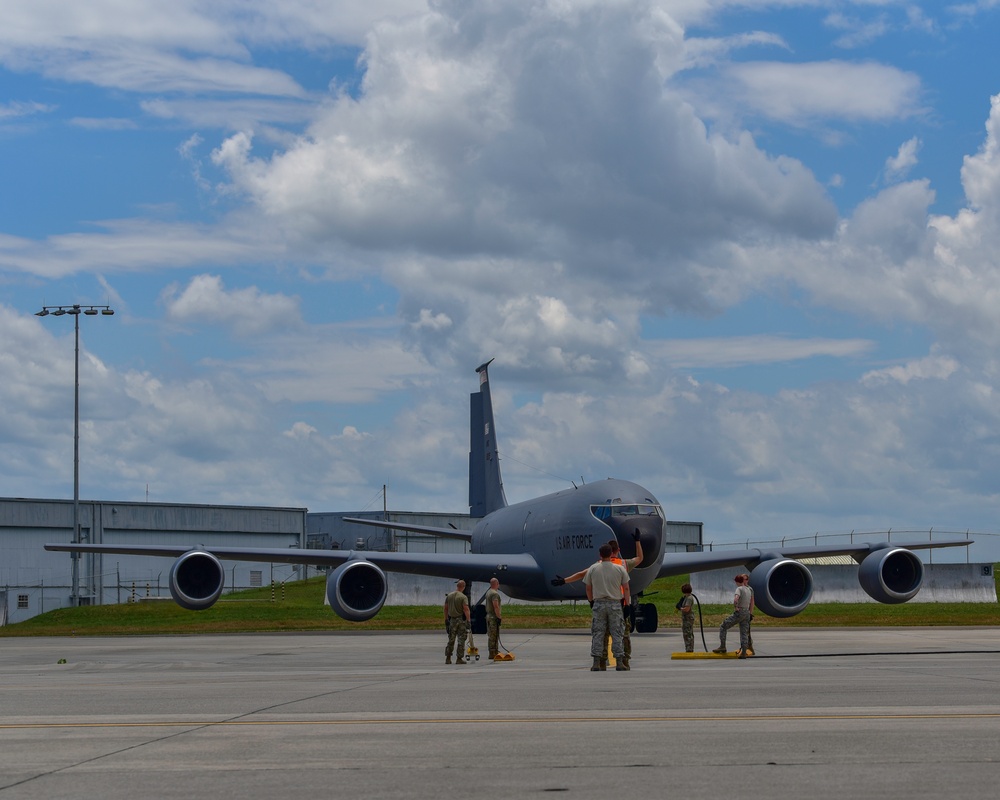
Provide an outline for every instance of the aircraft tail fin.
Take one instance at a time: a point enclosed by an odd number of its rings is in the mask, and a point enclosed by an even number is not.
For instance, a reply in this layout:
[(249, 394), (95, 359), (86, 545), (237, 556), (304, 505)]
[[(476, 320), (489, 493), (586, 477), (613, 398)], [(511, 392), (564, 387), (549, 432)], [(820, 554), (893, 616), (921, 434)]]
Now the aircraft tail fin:
[(494, 419), (487, 369), (492, 359), (476, 369), (480, 377), (480, 390), (470, 395), (469, 503), (471, 517), (482, 517), (507, 505), (503, 487), (496, 441)]

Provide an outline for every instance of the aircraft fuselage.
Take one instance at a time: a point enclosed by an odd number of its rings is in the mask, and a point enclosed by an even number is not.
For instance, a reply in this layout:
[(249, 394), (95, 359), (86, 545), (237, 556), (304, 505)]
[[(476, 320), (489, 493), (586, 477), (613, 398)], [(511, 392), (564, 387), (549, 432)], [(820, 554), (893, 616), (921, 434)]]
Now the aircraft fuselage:
[[(645, 589), (657, 575), (663, 550), (664, 520), (661, 506), (649, 491), (630, 481), (606, 479), (501, 508), (487, 515), (475, 527), (472, 534), (471, 552), (487, 554), (494, 553), (529, 552), (535, 557), (545, 576), (570, 575), (597, 562), (599, 547), (613, 538), (617, 538), (624, 558), (635, 557), (634, 533), (638, 529), (643, 550), (643, 561), (630, 574), (630, 590), (633, 595)], [(547, 580), (507, 586), (500, 575), (501, 587), (508, 596), (526, 600), (578, 599), (586, 596), (583, 582), (554, 587)]]

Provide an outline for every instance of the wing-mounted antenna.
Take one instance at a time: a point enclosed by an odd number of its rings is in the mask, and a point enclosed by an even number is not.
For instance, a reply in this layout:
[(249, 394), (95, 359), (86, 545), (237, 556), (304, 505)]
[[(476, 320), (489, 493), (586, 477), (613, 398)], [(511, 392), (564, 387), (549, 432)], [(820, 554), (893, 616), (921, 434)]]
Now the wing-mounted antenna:
[(470, 394), (470, 450), (469, 473), (469, 502), (471, 517), (482, 517), (507, 505), (503, 488), (497, 449), (493, 411), (488, 376), (488, 367), (492, 359), (475, 369), (480, 378), (480, 391)]

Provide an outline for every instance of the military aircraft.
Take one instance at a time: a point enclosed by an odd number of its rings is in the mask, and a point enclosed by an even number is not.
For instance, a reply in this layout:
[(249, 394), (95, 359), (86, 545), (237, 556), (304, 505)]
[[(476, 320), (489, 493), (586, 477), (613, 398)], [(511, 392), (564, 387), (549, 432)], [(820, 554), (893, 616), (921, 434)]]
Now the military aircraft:
[[(641, 541), (643, 560), (630, 572), (630, 592), (637, 597), (658, 577), (731, 567), (749, 570), (757, 610), (775, 617), (793, 616), (807, 607), (813, 590), (813, 576), (798, 559), (847, 553), (859, 563), (859, 583), (870, 596), (881, 603), (902, 603), (912, 598), (920, 589), (924, 572), (922, 562), (911, 550), (967, 545), (971, 540), (863, 543), (831, 546), (785, 547), (678, 553), (664, 552), (665, 518), (661, 505), (650, 491), (635, 483), (610, 477), (511, 505), (507, 503), (502, 482), (488, 374), (489, 361), (476, 368), (481, 388), (470, 396), (469, 504), (472, 517), (480, 517), (472, 531), (345, 517), (351, 523), (461, 539), (468, 543), (470, 551), (454, 554), (158, 545), (46, 544), (45, 550), (171, 557), (176, 559), (168, 575), (171, 597), (184, 608), (198, 610), (213, 606), (226, 584), (222, 560), (303, 564), (330, 568), (325, 590), (332, 610), (347, 621), (367, 621), (380, 611), (388, 594), (388, 571), (485, 582), (498, 577), (502, 591), (512, 598), (533, 601), (586, 599), (583, 584), (561, 584), (558, 576), (573, 573), (597, 560), (599, 546), (616, 537), (624, 558), (633, 558)], [(655, 632), (658, 623), (653, 603), (637, 603), (635, 626), (639, 632)]]

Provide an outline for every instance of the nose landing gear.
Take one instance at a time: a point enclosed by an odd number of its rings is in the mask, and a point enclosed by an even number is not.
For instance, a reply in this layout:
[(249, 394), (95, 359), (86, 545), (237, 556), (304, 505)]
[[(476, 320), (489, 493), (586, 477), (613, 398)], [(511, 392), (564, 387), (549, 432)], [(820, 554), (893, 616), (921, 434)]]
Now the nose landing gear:
[(656, 606), (652, 603), (640, 603), (633, 605), (633, 630), (639, 633), (652, 633), (656, 632), (658, 625), (658, 616)]

